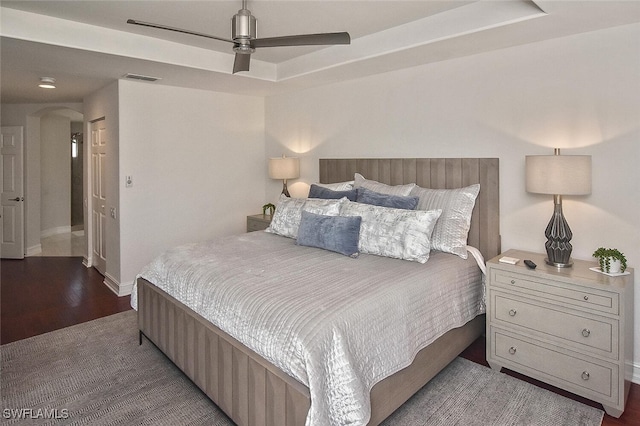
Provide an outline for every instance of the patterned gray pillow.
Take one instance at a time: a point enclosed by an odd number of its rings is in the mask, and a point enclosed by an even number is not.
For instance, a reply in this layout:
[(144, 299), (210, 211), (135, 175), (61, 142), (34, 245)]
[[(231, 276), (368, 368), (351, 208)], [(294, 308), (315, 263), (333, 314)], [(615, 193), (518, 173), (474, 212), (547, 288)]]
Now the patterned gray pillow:
[(265, 231), (268, 232), (291, 238), (297, 238), (298, 230), (300, 223), (302, 209), (312, 213), (333, 216), (338, 216), (340, 211), (340, 205), (346, 198), (338, 200), (291, 198), (281, 195), (271, 222)]
[(431, 248), (430, 240), (433, 229), (442, 210), (425, 211), (397, 209), (345, 201), (341, 208), (340, 216), (361, 216), (362, 220), (360, 231), (359, 252), (425, 263), (428, 260)]
[(413, 183), (404, 185), (397, 185), (393, 186), (372, 180), (365, 179), (361, 174), (355, 172), (354, 179), (354, 188), (358, 188), (362, 187), (379, 193), (392, 195), (403, 196), (409, 196), (413, 188), (417, 185)]
[(430, 189), (417, 186), (411, 191), (411, 195), (420, 197), (417, 210), (427, 210), (442, 209), (442, 214), (435, 227), (432, 237), (432, 249), (455, 254), (464, 259), (468, 257), (466, 247), (471, 218), (476, 199), (480, 189), (480, 184), (474, 184), (467, 187), (454, 189)]

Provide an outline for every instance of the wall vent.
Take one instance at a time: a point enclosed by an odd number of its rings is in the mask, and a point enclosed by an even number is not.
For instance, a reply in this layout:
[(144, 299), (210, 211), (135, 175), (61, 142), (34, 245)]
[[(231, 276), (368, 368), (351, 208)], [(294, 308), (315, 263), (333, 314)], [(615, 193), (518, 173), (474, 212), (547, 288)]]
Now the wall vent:
[(151, 82), (155, 82), (156, 81), (161, 80), (161, 78), (154, 77), (136, 74), (130, 73), (124, 74), (124, 78), (139, 80)]

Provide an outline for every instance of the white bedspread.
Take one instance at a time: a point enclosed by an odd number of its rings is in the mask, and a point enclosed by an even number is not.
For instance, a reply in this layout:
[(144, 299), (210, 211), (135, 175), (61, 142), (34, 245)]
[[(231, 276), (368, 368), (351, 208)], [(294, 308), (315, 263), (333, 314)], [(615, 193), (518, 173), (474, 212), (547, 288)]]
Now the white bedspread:
[[(311, 405), (306, 425), (366, 425), (370, 416), (369, 392), (375, 383), (409, 365), (419, 350), (449, 330), (463, 325), (484, 311), (482, 274), (472, 255), (466, 261), (452, 254), (434, 253), (426, 264), (368, 255), (355, 259), (315, 248), (296, 246), (294, 240), (263, 232), (254, 232), (175, 248), (158, 257), (141, 272), (140, 276), (153, 283), (308, 387), (311, 395)], [(136, 290), (134, 286), (131, 303), (137, 309)]]

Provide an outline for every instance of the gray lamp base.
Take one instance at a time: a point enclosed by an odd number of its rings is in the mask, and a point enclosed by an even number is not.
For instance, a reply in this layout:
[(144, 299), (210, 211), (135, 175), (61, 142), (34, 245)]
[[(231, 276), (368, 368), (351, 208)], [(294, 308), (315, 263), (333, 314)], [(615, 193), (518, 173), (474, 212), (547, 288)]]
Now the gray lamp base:
[(568, 263), (563, 263), (553, 262), (551, 261), (547, 258), (545, 258), (545, 263), (551, 266), (553, 266), (559, 268), (567, 268), (572, 266), (574, 264), (573, 263), (572, 259), (569, 259)]
[(571, 267), (573, 263), (571, 259), (572, 246), (570, 243), (572, 236), (571, 230), (563, 215), (562, 208), (561, 195), (554, 195), (554, 212), (550, 221), (545, 231), (546, 240), (545, 247), (548, 257), (544, 260), (548, 264), (558, 268), (564, 268)]
[(283, 193), (286, 197), (290, 197), (290, 193), (289, 193), (286, 180), (283, 180), (283, 189), (281, 193), (282, 195)]

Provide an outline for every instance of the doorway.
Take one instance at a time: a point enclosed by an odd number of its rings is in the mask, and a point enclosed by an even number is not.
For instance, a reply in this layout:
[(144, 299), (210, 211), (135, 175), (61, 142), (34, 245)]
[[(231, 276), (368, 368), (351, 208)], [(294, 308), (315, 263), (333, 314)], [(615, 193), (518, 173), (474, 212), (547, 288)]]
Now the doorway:
[(39, 195), (32, 198), (31, 209), (38, 209), (39, 215), (31, 218), (31, 222), (27, 224), (27, 229), (36, 239), (37, 244), (27, 248), (27, 256), (64, 256), (83, 257), (87, 255), (86, 240), (84, 233), (82, 161), (83, 152), (82, 148), (83, 114), (67, 108), (48, 108), (38, 113), (39, 141), (39, 159), (28, 164), (28, 174), (37, 178), (39, 182)]
[(71, 218), (70, 220), (72, 232), (84, 231), (83, 196), (83, 172), (84, 152), (83, 122), (71, 122), (71, 170)]

